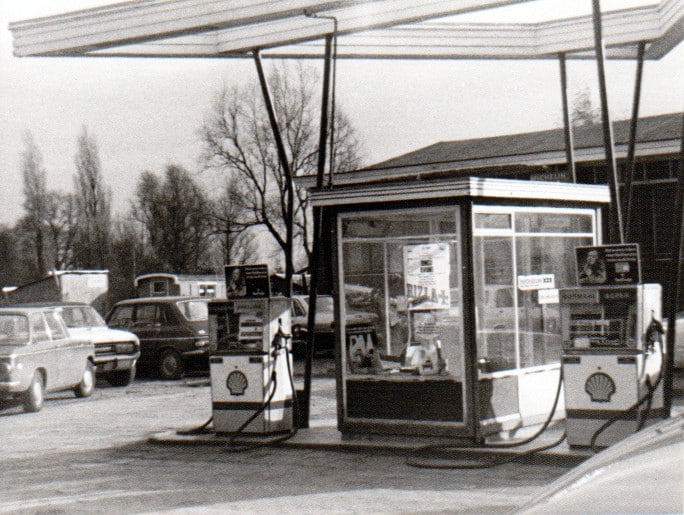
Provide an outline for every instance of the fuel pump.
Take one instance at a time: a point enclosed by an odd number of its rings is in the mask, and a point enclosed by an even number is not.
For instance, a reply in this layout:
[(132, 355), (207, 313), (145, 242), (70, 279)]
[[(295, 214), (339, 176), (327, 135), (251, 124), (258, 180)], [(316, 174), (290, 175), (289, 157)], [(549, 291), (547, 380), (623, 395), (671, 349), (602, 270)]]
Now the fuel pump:
[(210, 339), (216, 343), (216, 351), (210, 358), (210, 375), (213, 425), (216, 434), (230, 434), (263, 435), (293, 431), (294, 394), (290, 374), (292, 367), (290, 349), (290, 299), (278, 297), (213, 300), (209, 302), (209, 327)]
[(664, 402), (661, 378), (663, 358), (663, 349), (661, 339), (661, 286), (657, 284), (630, 284), (624, 285), (586, 286), (561, 289), (559, 293), (563, 347), (562, 362), (565, 396), (567, 442), (572, 447), (585, 448), (606, 447), (639, 430), (642, 426), (662, 417), (664, 413)]

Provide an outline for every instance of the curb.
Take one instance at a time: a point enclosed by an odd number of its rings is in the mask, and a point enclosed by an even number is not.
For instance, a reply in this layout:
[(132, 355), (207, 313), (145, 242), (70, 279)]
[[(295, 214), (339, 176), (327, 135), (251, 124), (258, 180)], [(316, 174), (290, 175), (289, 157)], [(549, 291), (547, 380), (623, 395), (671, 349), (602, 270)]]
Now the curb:
[[(283, 441), (278, 435), (266, 437), (242, 437), (239, 444), (232, 444), (230, 435), (218, 435), (212, 431), (190, 435), (180, 434), (176, 431), (168, 431), (157, 433), (149, 437), (149, 443), (160, 445), (191, 446), (207, 446), (220, 447), (228, 452), (232, 449), (239, 451), (268, 446), (297, 449), (307, 449), (337, 452), (371, 453), (375, 454), (404, 456), (425, 462), (427, 467), (432, 463), (443, 468), (451, 461), (481, 461), (499, 463), (507, 463), (511, 462), (565, 466), (576, 466), (594, 454), (589, 451), (571, 449), (564, 443), (559, 444), (559, 450), (552, 449), (536, 452), (536, 448), (543, 447), (544, 443), (532, 443), (519, 447), (505, 448), (483, 447), (456, 447), (448, 443), (442, 444), (431, 442), (392, 442), (380, 439), (374, 440), (344, 440), (338, 432), (336, 437), (330, 438), (330, 431), (309, 430), (299, 430), (292, 438)], [(553, 440), (546, 438), (546, 443)]]

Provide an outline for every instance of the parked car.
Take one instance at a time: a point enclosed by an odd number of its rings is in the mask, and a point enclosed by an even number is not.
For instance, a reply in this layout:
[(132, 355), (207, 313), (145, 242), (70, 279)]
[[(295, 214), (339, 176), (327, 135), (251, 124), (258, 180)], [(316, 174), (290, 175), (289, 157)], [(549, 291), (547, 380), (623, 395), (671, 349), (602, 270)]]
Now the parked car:
[(681, 435), (684, 422), (684, 414), (680, 413), (670, 418), (648, 427), (607, 448), (557, 479), (540, 495), (521, 508), (520, 513), (684, 513), (684, 498), (681, 493), (684, 482), (684, 440)]
[[(319, 350), (330, 350), (334, 349), (335, 333), (335, 326), (334, 303), (331, 295), (318, 295), (316, 299), (316, 312), (314, 330), (315, 334), (314, 349)], [(292, 329), (293, 355), (300, 356), (304, 354), (308, 331), (309, 295), (292, 295)], [(353, 326), (367, 325), (374, 326), (379, 318), (374, 313), (362, 311), (348, 310), (346, 314), (346, 326)]]
[(60, 310), (70, 334), (75, 337), (91, 340), (95, 347), (95, 360), (97, 376), (103, 378), (113, 386), (127, 386), (134, 380), (136, 372), (136, 363), (140, 354), (140, 344), (137, 336), (131, 332), (109, 328), (103, 318), (94, 307), (88, 304), (79, 302), (63, 302), (59, 303), (38, 303), (26, 304), (26, 306), (37, 306), (50, 307)]
[(133, 332), (140, 340), (140, 357), (138, 363), (139, 368), (153, 369), (162, 379), (173, 379), (180, 378), (186, 370), (208, 370), (211, 349), (208, 334), (208, 298), (176, 296), (136, 298), (121, 301), (115, 304), (106, 317), (106, 321), (109, 327)]
[(0, 307), (0, 398), (20, 399), (26, 412), (36, 412), (42, 408), (46, 392), (66, 390), (72, 389), (77, 397), (88, 397), (93, 393), (95, 385), (95, 351), (93, 343), (86, 339), (71, 336), (58, 309), (42, 307)]
[(84, 303), (60, 304), (62, 316), (72, 336), (81, 337), (91, 340), (95, 347), (95, 358), (96, 370), (98, 377), (102, 377), (113, 386), (127, 386), (134, 380), (136, 373), (136, 364), (140, 354), (140, 345), (138, 337), (133, 332), (109, 328), (104, 320), (94, 307)]

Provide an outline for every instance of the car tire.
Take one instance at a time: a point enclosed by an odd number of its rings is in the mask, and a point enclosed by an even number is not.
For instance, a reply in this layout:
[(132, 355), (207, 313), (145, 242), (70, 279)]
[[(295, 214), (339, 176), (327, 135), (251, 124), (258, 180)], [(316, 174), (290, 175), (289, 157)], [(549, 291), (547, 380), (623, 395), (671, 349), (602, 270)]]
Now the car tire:
[(136, 367), (132, 366), (130, 369), (111, 372), (107, 374), (106, 379), (108, 383), (112, 386), (117, 387), (123, 387), (127, 386), (132, 383), (136, 375)]
[(160, 354), (158, 362), (158, 373), (160, 378), (168, 380), (181, 378), (183, 373), (183, 364), (181, 355), (176, 351), (172, 349), (167, 349)]
[(40, 372), (36, 371), (34, 374), (29, 387), (21, 396), (21, 401), (25, 412), (37, 412), (41, 410), (44, 402), (45, 388), (43, 376)]
[(92, 362), (87, 361), (85, 369), (80, 383), (74, 388), (74, 392), (77, 397), (82, 398), (91, 396), (93, 394), (95, 387), (95, 368)]

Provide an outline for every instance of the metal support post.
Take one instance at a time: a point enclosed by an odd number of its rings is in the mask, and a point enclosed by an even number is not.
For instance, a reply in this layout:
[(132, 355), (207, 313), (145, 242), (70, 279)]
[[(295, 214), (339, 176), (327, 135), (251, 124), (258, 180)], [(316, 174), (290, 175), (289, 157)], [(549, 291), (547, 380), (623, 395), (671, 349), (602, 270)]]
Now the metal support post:
[[(322, 224), (322, 209), (315, 207), (313, 211), (313, 235), (312, 260), (309, 265), (311, 277), (309, 288), (309, 306), (307, 324), (307, 334), (304, 382), (304, 388), (300, 405), (306, 405), (305, 409), (299, 411), (304, 414), (304, 420), (300, 420), (300, 427), (308, 427), (310, 408), (311, 381), (314, 355), (314, 341), (316, 304), (318, 284), (318, 278), (321, 258)], [(331, 60), (332, 36), (328, 34), (325, 41), (325, 54), (319, 144), (317, 168), (316, 188), (320, 190), (323, 186), (325, 168), (327, 139)]]
[(668, 287), (668, 293), (667, 312), (668, 322), (666, 334), (666, 355), (665, 372), (663, 384), (664, 398), (664, 405), (666, 416), (670, 415), (672, 406), (675, 336), (676, 314), (680, 308), (684, 308), (684, 290), (683, 286), (684, 278), (684, 114), (682, 120), (682, 131), (680, 145), (680, 153), (678, 163), (677, 188), (674, 206), (675, 212), (679, 217), (679, 226), (675, 233), (670, 280)]
[(563, 112), (566, 156), (567, 166), (566, 177), (569, 182), (576, 183), (576, 170), (574, 156), (574, 148), (572, 124), (569, 113), (567, 79), (565, 53), (560, 52), (559, 57)]
[(636, 72), (630, 129), (629, 144), (624, 178), (626, 202), (625, 203), (625, 223), (626, 237), (627, 241), (631, 241), (632, 236), (631, 227), (631, 218), (633, 203), (633, 184), (636, 166), (635, 161), (635, 152), (641, 90), (645, 46), (645, 42), (641, 41), (638, 45), (637, 67)]
[(285, 296), (290, 297), (292, 292), (292, 279), (294, 271), (293, 262), (293, 243), (294, 209), (294, 183), (292, 174), (282, 137), (278, 124), (269, 89), (264, 73), (259, 50), (255, 48), (253, 55), (257, 70), (263, 96), (277, 148), (278, 157), (286, 178), (287, 187), (286, 242), (285, 254), (286, 268), (285, 272), (286, 278)]
[(609, 114), (605, 69), (604, 46), (602, 35), (600, 0), (593, 0), (593, 19), (595, 42), (596, 57), (598, 69), (599, 87), (601, 100), (604, 147), (608, 171), (608, 181), (612, 199), (612, 216), (609, 220), (609, 238), (611, 242), (624, 243), (624, 236), (618, 177), (614, 149), (613, 131)]

